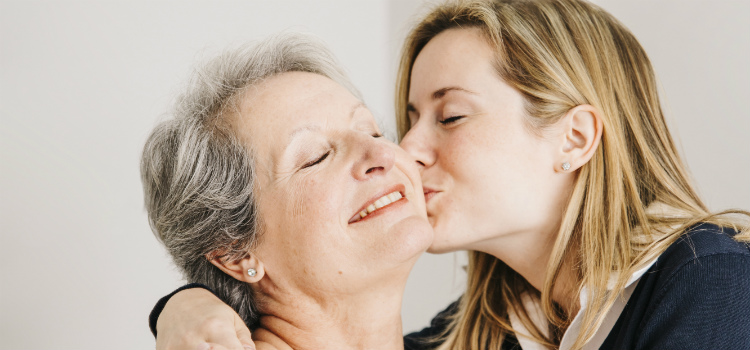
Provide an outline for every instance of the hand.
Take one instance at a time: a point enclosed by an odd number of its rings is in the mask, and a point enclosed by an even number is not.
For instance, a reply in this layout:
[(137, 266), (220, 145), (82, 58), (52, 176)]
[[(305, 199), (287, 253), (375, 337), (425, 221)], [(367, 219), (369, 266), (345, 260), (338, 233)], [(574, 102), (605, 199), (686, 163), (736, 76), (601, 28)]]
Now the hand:
[(201, 288), (191, 288), (179, 292), (170, 298), (160, 315), (156, 325), (157, 331), (156, 350), (255, 350), (255, 345), (251, 338), (251, 333), (237, 313), (210, 292)]

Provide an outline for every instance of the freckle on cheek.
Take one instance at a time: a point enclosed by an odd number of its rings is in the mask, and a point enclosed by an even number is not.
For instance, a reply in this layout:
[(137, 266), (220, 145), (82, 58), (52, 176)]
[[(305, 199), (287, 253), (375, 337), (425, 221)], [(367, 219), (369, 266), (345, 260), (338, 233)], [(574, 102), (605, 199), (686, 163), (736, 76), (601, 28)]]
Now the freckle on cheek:
[(342, 273), (342, 271), (338, 271), (338, 274), (341, 275)]

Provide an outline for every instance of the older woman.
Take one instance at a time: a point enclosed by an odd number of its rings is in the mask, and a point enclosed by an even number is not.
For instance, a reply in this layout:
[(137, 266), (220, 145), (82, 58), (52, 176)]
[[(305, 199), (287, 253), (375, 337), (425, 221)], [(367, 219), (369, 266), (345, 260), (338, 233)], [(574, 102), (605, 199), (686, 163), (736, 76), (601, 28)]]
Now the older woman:
[(432, 241), (432, 230), (426, 219), (420, 179), (413, 160), (394, 144), (381, 137), (374, 119), (327, 51), (307, 39), (287, 34), (254, 47), (231, 51), (211, 61), (195, 74), (188, 91), (179, 99), (174, 118), (157, 125), (145, 145), (141, 166), (146, 206), (152, 228), (188, 280), (210, 286), (220, 298), (234, 308), (246, 324), (265, 329), (265, 342), (258, 342), (258, 347), (286, 349), (397, 349), (403, 347), (400, 317), (401, 298), (408, 274), (416, 260)]

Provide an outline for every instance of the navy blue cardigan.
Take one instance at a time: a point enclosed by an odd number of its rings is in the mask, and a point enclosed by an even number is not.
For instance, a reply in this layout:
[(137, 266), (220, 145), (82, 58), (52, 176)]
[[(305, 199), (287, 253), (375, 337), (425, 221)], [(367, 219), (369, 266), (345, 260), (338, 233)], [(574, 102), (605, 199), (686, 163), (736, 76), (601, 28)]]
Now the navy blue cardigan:
[(665, 251), (641, 279), (614, 327), (600, 349), (741, 349), (750, 350), (750, 248), (747, 244), (739, 243), (732, 238), (737, 232), (703, 223), (693, 228)]
[[(600, 349), (750, 349), (750, 246), (737, 242), (732, 238), (737, 232), (708, 224), (700, 224), (691, 229), (667, 249), (641, 278), (621, 315)], [(455, 312), (457, 303), (453, 304), (434, 318), (429, 328), (404, 336), (405, 350), (425, 350), (435, 347), (428, 340), (446, 329), (448, 316)], [(150, 326), (155, 335), (156, 319), (172, 293), (159, 301), (151, 313)], [(514, 336), (506, 337), (503, 349), (520, 349)], [(200, 285), (188, 285), (179, 289), (196, 286), (206, 288)]]

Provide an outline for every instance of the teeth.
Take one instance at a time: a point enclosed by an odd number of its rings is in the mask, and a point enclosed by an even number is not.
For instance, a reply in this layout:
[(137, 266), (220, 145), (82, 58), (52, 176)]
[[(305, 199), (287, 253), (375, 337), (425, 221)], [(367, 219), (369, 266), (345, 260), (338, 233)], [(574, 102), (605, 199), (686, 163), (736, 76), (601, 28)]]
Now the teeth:
[(404, 197), (397, 191), (392, 193), (391, 193), (380, 198), (359, 213), (360, 219), (365, 217), (369, 214), (376, 210), (386, 206)]

